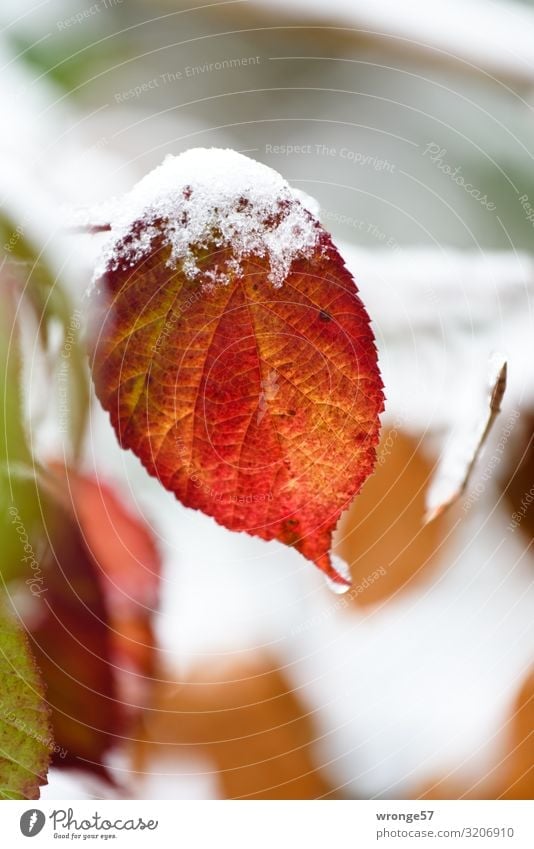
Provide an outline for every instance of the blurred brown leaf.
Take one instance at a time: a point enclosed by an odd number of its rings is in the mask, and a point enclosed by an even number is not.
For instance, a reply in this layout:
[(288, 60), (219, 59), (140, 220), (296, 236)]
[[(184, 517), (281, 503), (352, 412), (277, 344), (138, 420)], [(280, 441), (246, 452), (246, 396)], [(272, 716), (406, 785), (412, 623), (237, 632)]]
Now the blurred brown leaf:
[(281, 799), (312, 799), (329, 795), (331, 790), (314, 761), (313, 745), (318, 735), (313, 722), (304, 705), (284, 676), (266, 657), (258, 654), (230, 665), (199, 668), (192, 677), (178, 683), (163, 684), (157, 689), (152, 710), (145, 714), (144, 743), (134, 751), (134, 764), (139, 771), (146, 769), (152, 755), (166, 754), (178, 763), (181, 754), (192, 751), (207, 754), (217, 765), (224, 798)]
[(534, 410), (524, 412), (521, 416), (511, 439), (508, 454), (509, 460), (505, 468), (505, 472), (500, 478), (501, 489), (504, 495), (504, 503), (510, 514), (510, 521), (530, 540), (534, 539)]
[(475, 778), (468, 779), (459, 772), (454, 777), (454, 769), (449, 776), (436, 778), (417, 791), (413, 798), (422, 799), (534, 799), (534, 669), (526, 677), (515, 701), (505, 729), (505, 755), (496, 762), (491, 770)]
[(500, 794), (501, 798), (510, 799), (534, 799), (534, 668), (527, 677), (520, 691), (513, 710), (508, 756), (503, 766), (503, 789)]
[(424, 527), (425, 491), (433, 472), (433, 463), (423, 451), (419, 442), (411, 436), (398, 429), (384, 431), (378, 450), (378, 461), (375, 472), (343, 518), (338, 529), (336, 551), (350, 566), (353, 587), (346, 596), (354, 603), (363, 606), (379, 602), (423, 579), (435, 564), (451, 521), (449, 513)]

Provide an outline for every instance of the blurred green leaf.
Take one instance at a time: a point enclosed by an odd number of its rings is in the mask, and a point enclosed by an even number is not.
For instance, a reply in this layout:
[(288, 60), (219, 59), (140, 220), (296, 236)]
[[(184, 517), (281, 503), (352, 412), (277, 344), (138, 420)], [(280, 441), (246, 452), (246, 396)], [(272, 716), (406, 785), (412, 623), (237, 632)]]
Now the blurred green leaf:
[(8, 603), (4, 596), (0, 596), (0, 799), (38, 799), (40, 792), (39, 788), (45, 783), (51, 748), (51, 737), (48, 711), (40, 675), (30, 650), (27, 638), (8, 609)]
[(27, 38), (20, 33), (12, 34), (9, 39), (13, 52), (23, 57), (22, 61), (46, 77), (48, 81), (60, 87), (72, 97), (81, 97), (86, 91), (86, 83), (101, 70), (125, 61), (132, 55), (132, 50), (123, 39), (109, 38), (109, 18), (107, 27), (100, 30), (85, 27), (76, 31), (70, 30), (66, 39), (61, 32), (54, 34), (58, 37), (36, 42)]
[[(0, 273), (0, 281), (5, 296), (6, 278), (12, 287), (18, 287), (19, 303), (31, 303), (38, 324), (42, 350), (47, 356), (51, 381), (56, 380), (58, 385), (57, 413), (59, 425), (67, 433), (71, 458), (77, 458), (80, 452), (86, 425), (90, 398), (85, 349), (80, 339), (81, 314), (75, 308), (70, 298), (25, 237), (5, 216), (0, 216), (0, 244), (9, 246), (11, 253), (5, 255), (3, 269)], [(50, 348), (50, 330), (55, 322), (61, 328), (60, 356)], [(6, 326), (1, 329), (8, 338), (15, 335), (16, 310), (12, 309), (12, 327)], [(8, 356), (14, 358), (18, 356), (9, 346)], [(68, 407), (68, 416), (63, 408)]]
[[(22, 559), (29, 554), (24, 549), (25, 545), (35, 546), (43, 532), (28, 436), (24, 420), (22, 401), (22, 367), (18, 326), (15, 320), (18, 295), (16, 286), (5, 265), (0, 273), (0, 504), (0, 573), (4, 582), (20, 576), (24, 580), (29, 579), (32, 574), (27, 562)], [(17, 531), (16, 515), (20, 519), (23, 536)]]

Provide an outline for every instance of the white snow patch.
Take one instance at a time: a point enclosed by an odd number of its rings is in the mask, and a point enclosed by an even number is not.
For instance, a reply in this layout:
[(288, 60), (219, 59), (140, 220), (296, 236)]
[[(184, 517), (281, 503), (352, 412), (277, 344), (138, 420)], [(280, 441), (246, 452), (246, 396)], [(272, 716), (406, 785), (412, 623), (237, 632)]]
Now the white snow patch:
[[(239, 273), (241, 259), (252, 255), (269, 258), (270, 282), (277, 287), (282, 285), (294, 260), (311, 256), (318, 243), (320, 227), (301, 200), (302, 195), (296, 191), (274, 170), (230, 149), (196, 148), (176, 156), (168, 155), (161, 165), (149, 173), (115, 207), (111, 222), (111, 232), (102, 249), (95, 273), (95, 279), (124, 263), (133, 266), (149, 253), (154, 241), (162, 232), (171, 249), (168, 265), (175, 268), (179, 261), (188, 279), (202, 278), (205, 283), (228, 283), (232, 276)], [(212, 248), (231, 248), (231, 258), (218, 261), (214, 256), (209, 272), (197, 265), (197, 251)], [(137, 221), (141, 225), (132, 230)]]

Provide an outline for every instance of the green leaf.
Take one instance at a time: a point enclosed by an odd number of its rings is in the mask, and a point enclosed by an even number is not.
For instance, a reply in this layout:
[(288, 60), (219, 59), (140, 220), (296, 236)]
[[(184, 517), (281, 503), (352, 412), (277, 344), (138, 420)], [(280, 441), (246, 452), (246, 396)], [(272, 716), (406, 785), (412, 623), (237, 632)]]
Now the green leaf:
[(0, 602), (0, 799), (38, 799), (40, 792), (39, 788), (45, 783), (51, 748), (51, 738), (48, 708), (44, 697), (43, 686), (25, 634), (9, 611), (6, 597), (1, 597)]
[[(80, 339), (81, 313), (74, 306), (69, 296), (47, 266), (42, 256), (25, 237), (21, 228), (16, 228), (8, 218), (0, 214), (0, 244), (6, 249), (0, 276), (2, 307), (9, 287), (13, 290), (14, 304), (13, 317), (22, 303), (30, 304), (38, 324), (39, 338), (43, 352), (47, 357), (51, 383), (57, 382), (59, 390), (50, 397), (59, 399), (56, 404), (60, 427), (68, 436), (70, 450), (73, 460), (79, 455), (87, 421), (90, 394), (85, 348)], [(60, 353), (51, 348), (50, 331), (53, 325), (58, 326), (61, 332)], [(7, 337), (11, 341), (9, 354), (10, 358), (21, 354), (14, 354), (13, 347), (17, 340), (12, 337), (16, 327), (7, 328)], [(65, 406), (69, 408), (65, 417)]]
[[(38, 540), (44, 537), (37, 490), (32, 475), (34, 468), (22, 406), (22, 366), (20, 352), (19, 327), (15, 320), (17, 300), (16, 284), (4, 268), (0, 274), (0, 550), (0, 574), (5, 582), (17, 577), (23, 580), (31, 577), (30, 561), (21, 559), (30, 552), (24, 550), (24, 543), (30, 544), (35, 548)], [(9, 512), (11, 507), (15, 507), (25, 535), (23, 541), (14, 514)], [(23, 476), (19, 474), (22, 467), (28, 472)]]
[[(57, 390), (49, 393), (49, 405), (55, 404), (59, 427), (66, 435), (66, 454), (74, 460), (79, 454), (86, 425), (89, 405), (89, 384), (85, 352), (79, 338), (80, 316), (67, 295), (24, 235), (21, 227), (17, 227), (4, 215), (0, 213), (0, 553), (0, 574), (4, 581), (21, 580), (29, 585), (34, 577), (31, 566), (35, 558), (39, 560), (46, 542), (46, 532), (42, 521), (40, 497), (37, 480), (40, 470), (31, 450), (30, 424), (25, 413), (23, 399), (29, 388), (24, 385), (22, 323), (33, 314), (37, 322), (41, 349), (48, 367), (50, 386), (57, 382)], [(49, 332), (54, 326), (60, 330), (61, 336)]]

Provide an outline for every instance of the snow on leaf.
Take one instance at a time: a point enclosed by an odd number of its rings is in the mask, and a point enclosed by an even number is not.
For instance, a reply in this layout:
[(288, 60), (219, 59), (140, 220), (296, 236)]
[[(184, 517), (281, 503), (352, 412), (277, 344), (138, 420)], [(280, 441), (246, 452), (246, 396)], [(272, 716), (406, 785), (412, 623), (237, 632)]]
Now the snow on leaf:
[(6, 599), (0, 597), (0, 799), (39, 799), (39, 787), (46, 783), (46, 776), (51, 750), (51, 736), (48, 713), (41, 679), (24, 633), (8, 610)]
[(91, 364), (97, 395), (110, 417), (122, 447), (132, 449), (150, 472), (185, 505), (202, 510), (227, 528), (292, 545), (338, 583), (346, 583), (333, 566), (329, 555), (333, 528), (374, 467), (383, 397), (373, 334), (353, 280), (329, 236), (276, 172), (232, 151), (198, 150), (170, 159), (143, 180), (126, 199), (105, 246), (91, 301)]
[[(172, 268), (180, 261), (183, 274), (189, 279), (227, 283), (234, 277), (240, 261), (245, 256), (266, 258), (269, 265), (268, 277), (274, 285), (281, 285), (295, 257), (310, 256), (317, 243), (319, 233), (316, 223), (303, 204), (294, 202), (295, 196), (287, 183), (273, 170), (231, 150), (208, 150), (200, 148), (190, 150), (178, 157), (170, 156), (136, 185), (121, 205), (116, 204), (114, 216), (111, 209), (111, 235), (103, 249), (97, 275), (128, 263), (132, 266), (145, 256), (153, 243), (163, 237), (171, 249), (166, 264)], [(214, 253), (209, 263), (200, 263), (199, 252), (208, 248), (223, 249), (230, 245), (231, 255), (223, 251), (218, 259)]]

